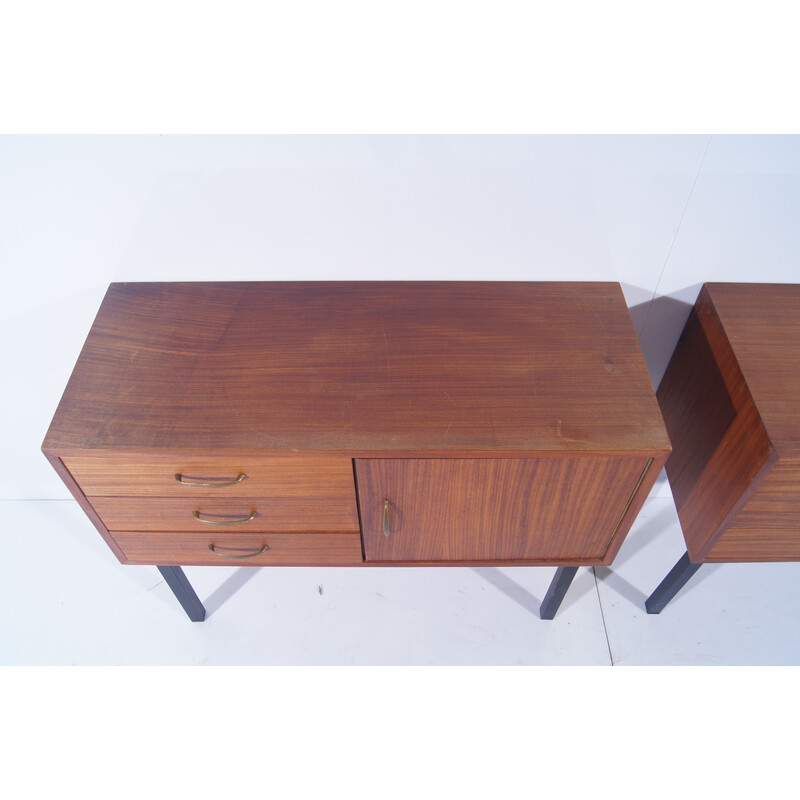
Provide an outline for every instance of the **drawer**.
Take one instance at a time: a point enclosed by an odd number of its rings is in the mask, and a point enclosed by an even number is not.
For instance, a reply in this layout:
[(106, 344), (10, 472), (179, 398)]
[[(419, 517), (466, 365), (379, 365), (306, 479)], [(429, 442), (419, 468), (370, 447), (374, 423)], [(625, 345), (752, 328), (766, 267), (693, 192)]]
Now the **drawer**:
[(362, 561), (361, 540), (359, 534), (342, 533), (269, 534), (245, 533), (201, 534), (177, 532), (111, 532), (129, 564), (245, 566), (295, 566), (360, 565)]
[(218, 495), (213, 497), (186, 498), (174, 497), (88, 497), (89, 501), (108, 529), (112, 531), (164, 531), (207, 532), (215, 530), (230, 532), (298, 532), (311, 531), (344, 532), (360, 533), (354, 499), (319, 497), (223, 497)]
[(62, 456), (62, 461), (87, 496), (224, 497), (262, 497), (329, 498), (350, 502), (355, 510), (355, 496), (352, 459), (344, 457), (278, 455), (232, 456), (192, 454), (181, 455), (167, 454), (142, 455), (117, 452), (74, 456)]

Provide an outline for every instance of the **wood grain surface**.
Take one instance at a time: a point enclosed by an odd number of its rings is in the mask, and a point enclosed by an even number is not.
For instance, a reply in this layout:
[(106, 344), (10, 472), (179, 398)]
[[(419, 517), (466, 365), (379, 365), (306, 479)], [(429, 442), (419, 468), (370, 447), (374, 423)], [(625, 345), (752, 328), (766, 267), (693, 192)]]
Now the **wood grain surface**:
[[(383, 459), (357, 460), (356, 465), (366, 561), (480, 561), (521, 560), (548, 563), (566, 562), (601, 563), (648, 461), (644, 458), (580, 458), (564, 459)], [(384, 500), (389, 500), (389, 536), (383, 535)]]
[[(187, 498), (246, 497), (263, 496), (281, 498), (298, 498), (309, 497), (355, 504), (352, 459), (343, 456), (327, 457), (308, 455), (201, 455), (189, 453), (161, 454), (157, 453), (137, 454), (124, 451), (105, 452), (63, 457), (64, 463), (87, 494), (93, 496), (149, 496)], [(236, 479), (241, 473), (246, 477), (232, 486), (197, 487), (176, 482), (176, 474), (182, 474), (182, 480), (195, 483), (221, 483)]]
[(702, 561), (714, 563), (725, 562), (780, 562), (800, 560), (800, 539), (797, 528), (775, 527), (751, 527), (736, 525), (727, 528), (705, 553)]
[(734, 521), (732, 527), (744, 527), (752, 529), (771, 530), (775, 528), (787, 528), (800, 532), (800, 465), (799, 461), (779, 458), (770, 472), (754, 491)]
[(124, 557), (115, 541), (74, 478), (66, 467), (56, 455), (46, 452), (45, 456), (95, 528), (100, 534), (114, 554), (121, 561)]
[(709, 283), (705, 288), (726, 335), (773, 446), (782, 457), (800, 457), (800, 284), (737, 284)]
[(356, 453), (412, 451), (486, 453), (541, 451), (609, 451), (668, 452), (669, 447), (641, 351), (618, 283), (417, 282), (263, 283), (112, 283), (103, 302), (46, 437), (44, 449), (51, 452), (172, 449), (211, 453), (217, 449)]
[(674, 450), (666, 466), (691, 561), (794, 561), (800, 554), (800, 494), (796, 480), (800, 407), (800, 286), (745, 284), (707, 284), (701, 291), (657, 394)]
[(783, 459), (777, 456), (773, 467), (749, 494), (739, 511), (705, 554), (705, 561), (791, 561), (800, 560), (800, 463), (795, 459)]
[[(369, 564), (606, 564), (612, 560), (671, 448), (621, 289), (610, 283), (419, 282), (245, 283), (111, 284), (45, 438), (43, 450), (77, 491), (88, 514), (119, 557), (128, 563), (191, 564), (362, 564), (359, 501)], [(266, 539), (274, 549), (249, 561), (225, 561), (207, 551), (208, 542), (223, 541), (248, 549)], [(386, 542), (376, 524), (380, 498), (390, 492), (399, 535)], [(192, 511), (221, 522), (256, 512), (255, 519), (239, 526), (208, 526), (192, 518)], [(240, 474), (247, 476), (231, 486), (189, 487), (175, 481), (176, 472), (191, 482), (229, 483)]]
[[(312, 496), (307, 498), (293, 497), (209, 497), (200, 499), (184, 498), (88, 497), (89, 501), (109, 530), (174, 531), (203, 531), (213, 527), (223, 527), (240, 531), (308, 532), (360, 532), (354, 496), (340, 500)], [(201, 519), (217, 522), (231, 522), (234, 524), (213, 526), (210, 522), (201, 522), (194, 517), (193, 512), (197, 512)], [(242, 523), (237, 521), (254, 515), (253, 519)]]
[[(122, 563), (137, 564), (239, 566), (356, 566), (362, 563), (361, 538), (357, 533), (299, 534), (191, 533), (169, 532), (113, 532), (113, 537), (124, 555)], [(269, 546), (269, 550), (252, 558), (234, 559), (225, 558), (208, 550), (210, 544), (221, 553), (232, 556), (239, 556), (258, 552), (264, 544)]]

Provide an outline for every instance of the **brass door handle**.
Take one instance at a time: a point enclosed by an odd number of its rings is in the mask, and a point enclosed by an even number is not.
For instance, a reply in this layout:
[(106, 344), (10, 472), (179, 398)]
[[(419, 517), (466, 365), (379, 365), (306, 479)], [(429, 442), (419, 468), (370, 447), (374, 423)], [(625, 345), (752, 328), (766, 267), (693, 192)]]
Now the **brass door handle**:
[(252, 553), (241, 555), (226, 555), (215, 550), (215, 544), (209, 544), (208, 548), (211, 552), (220, 557), (237, 560), (238, 559), (248, 559), (262, 554), (271, 548), (267, 545), (262, 546), (260, 550)]
[(383, 512), (383, 536), (388, 537), (391, 533), (389, 525), (389, 501), (384, 499)]
[(245, 473), (239, 473), (236, 478), (231, 480), (223, 479), (223, 482), (196, 482), (184, 480), (185, 476), (181, 473), (175, 473), (175, 480), (182, 485), (191, 487), (210, 488), (220, 488), (232, 486), (241, 482), (247, 477)]
[(215, 520), (203, 519), (200, 515), (200, 511), (194, 510), (191, 515), (198, 521), (206, 524), (215, 525), (232, 525), (245, 523), (250, 521), (257, 516), (257, 511), (253, 510), (248, 517), (232, 520)]

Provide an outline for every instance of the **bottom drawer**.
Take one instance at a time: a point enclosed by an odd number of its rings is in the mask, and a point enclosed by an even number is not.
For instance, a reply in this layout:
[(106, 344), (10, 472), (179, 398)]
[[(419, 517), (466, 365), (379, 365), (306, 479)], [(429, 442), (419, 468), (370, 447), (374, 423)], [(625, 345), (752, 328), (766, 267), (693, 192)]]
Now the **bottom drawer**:
[(284, 566), (357, 565), (362, 563), (361, 539), (358, 533), (267, 534), (241, 533), (211, 533), (206, 534), (178, 532), (112, 532), (112, 536), (126, 557), (123, 563), (157, 565)]

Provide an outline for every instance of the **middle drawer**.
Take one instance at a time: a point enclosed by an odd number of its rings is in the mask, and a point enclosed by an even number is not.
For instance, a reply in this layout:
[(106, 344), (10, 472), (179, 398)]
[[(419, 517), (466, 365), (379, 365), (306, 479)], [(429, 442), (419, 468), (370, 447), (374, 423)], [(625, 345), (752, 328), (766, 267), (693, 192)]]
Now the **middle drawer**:
[(108, 529), (112, 531), (154, 531), (207, 532), (213, 530), (251, 532), (360, 532), (354, 504), (318, 497), (226, 497), (182, 498), (89, 496), (89, 501)]

